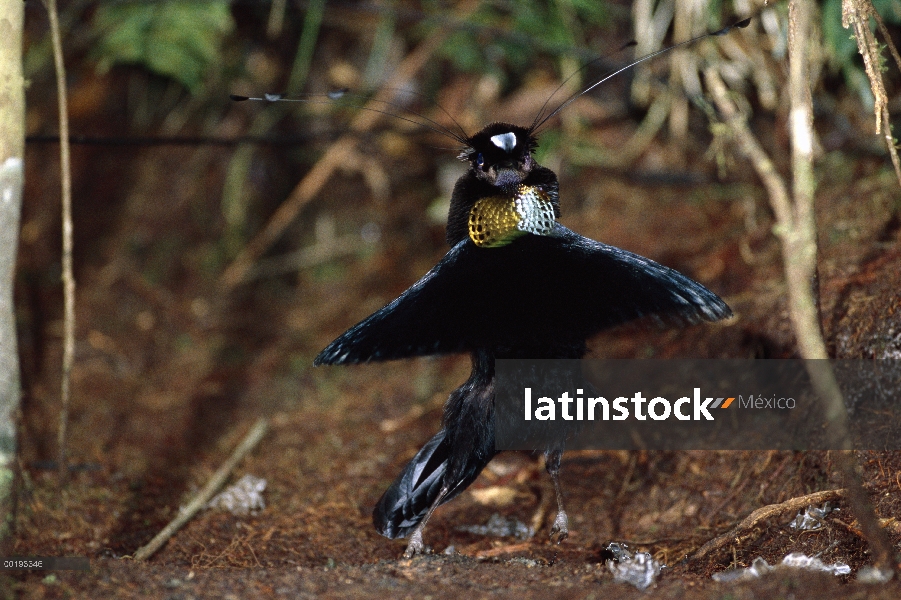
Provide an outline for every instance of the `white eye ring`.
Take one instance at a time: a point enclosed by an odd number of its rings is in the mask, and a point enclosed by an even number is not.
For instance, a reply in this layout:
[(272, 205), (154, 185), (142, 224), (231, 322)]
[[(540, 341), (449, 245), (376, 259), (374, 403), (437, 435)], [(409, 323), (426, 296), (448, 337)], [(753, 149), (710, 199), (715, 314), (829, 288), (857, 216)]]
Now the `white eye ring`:
[(508, 153), (510, 153), (516, 145), (517, 140), (515, 134), (511, 132), (500, 134), (491, 137), (490, 140), (494, 145)]

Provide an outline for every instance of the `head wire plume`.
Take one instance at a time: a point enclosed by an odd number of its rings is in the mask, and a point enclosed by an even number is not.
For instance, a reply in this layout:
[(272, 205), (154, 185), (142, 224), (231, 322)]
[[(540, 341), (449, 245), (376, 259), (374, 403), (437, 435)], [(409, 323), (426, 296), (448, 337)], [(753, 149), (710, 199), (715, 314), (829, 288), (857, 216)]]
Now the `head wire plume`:
[[(266, 93), (261, 97), (253, 97), (231, 94), (230, 99), (237, 102), (248, 101), (277, 102), (294, 102), (310, 104), (331, 104), (348, 97), (352, 97), (369, 102), (373, 102), (386, 106), (385, 110), (367, 106), (360, 106), (359, 109), (385, 115), (426, 128), (436, 133), (454, 140), (462, 144), (466, 144), (469, 136), (456, 119), (445, 109), (437, 103), (438, 108), (452, 121), (458, 132), (422, 114), (405, 107), (401, 103), (366, 97), (352, 92), (347, 88), (340, 88), (321, 94), (307, 94), (296, 96), (290, 96), (284, 93)], [(410, 90), (396, 90), (397, 91), (426, 98), (424, 94)], [(404, 116), (404, 112), (412, 116)], [(389, 109), (396, 109), (396, 113)]]
[[(576, 100), (612, 78), (642, 63), (673, 50), (695, 43), (707, 38), (726, 35), (734, 29), (745, 28), (751, 23), (750, 17), (716, 31), (707, 33), (656, 51), (641, 57), (628, 64), (609, 73), (585, 88), (573, 94), (545, 116), (542, 116), (550, 100), (556, 92), (560, 90), (567, 81), (580, 72), (600, 59), (588, 63), (564, 80), (542, 107), (529, 129), (533, 134), (537, 134), (543, 125)], [(624, 46), (621, 50), (635, 45), (634, 41)]]
[[(713, 32), (709, 32), (645, 55), (609, 73), (578, 92), (573, 93), (553, 110), (545, 115), (548, 106), (553, 98), (571, 79), (591, 66), (608, 57), (599, 57), (585, 64), (564, 79), (544, 103), (528, 128), (529, 134), (536, 135), (547, 122), (576, 100), (612, 78), (642, 63), (673, 50), (695, 43), (707, 38), (726, 35), (733, 30), (747, 27), (751, 21), (749, 17)], [(368, 106), (359, 107), (360, 109), (375, 112), (423, 127), (465, 145), (469, 145), (471, 137), (454, 117), (441, 105), (436, 106), (451, 120), (458, 131), (445, 126), (435, 120), (407, 108), (396, 102), (374, 99), (367, 99), (386, 106), (385, 110)], [(345, 87), (322, 94), (313, 94), (291, 97), (283, 93), (267, 93), (260, 97), (253, 97), (231, 94), (230, 98), (234, 101), (292, 102), (316, 104), (330, 104), (349, 96), (355, 96), (364, 100), (362, 95), (352, 93)], [(618, 48), (618, 53), (637, 44), (634, 40)], [(425, 97), (422, 93), (409, 90), (402, 90), (407, 93)], [(403, 111), (414, 117), (404, 116)]]

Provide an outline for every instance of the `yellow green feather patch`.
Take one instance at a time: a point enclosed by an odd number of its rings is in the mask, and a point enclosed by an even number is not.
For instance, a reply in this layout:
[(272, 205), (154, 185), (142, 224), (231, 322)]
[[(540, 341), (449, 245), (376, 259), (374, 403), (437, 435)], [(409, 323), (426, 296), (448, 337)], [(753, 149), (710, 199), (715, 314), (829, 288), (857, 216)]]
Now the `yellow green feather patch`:
[(496, 196), (479, 199), (470, 211), (468, 227), (470, 237), (477, 246), (489, 248), (505, 246), (518, 237), (527, 233), (546, 235), (555, 225), (554, 209), (548, 194), (536, 187), (520, 185), (514, 197)]

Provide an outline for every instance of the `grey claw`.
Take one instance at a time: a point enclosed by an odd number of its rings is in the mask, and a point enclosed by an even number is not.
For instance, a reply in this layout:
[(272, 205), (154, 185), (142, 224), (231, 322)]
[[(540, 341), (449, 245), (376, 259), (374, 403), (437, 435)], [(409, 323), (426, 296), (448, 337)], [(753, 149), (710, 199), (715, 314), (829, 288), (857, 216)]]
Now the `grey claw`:
[(420, 531), (414, 531), (410, 538), (408, 545), (403, 555), (403, 558), (408, 559), (420, 554), (423, 554), (425, 549), (422, 539), (422, 535)]
[(559, 511), (551, 529), (550, 539), (557, 544), (559, 544), (565, 540), (569, 536), (568, 527), (568, 518), (565, 512)]

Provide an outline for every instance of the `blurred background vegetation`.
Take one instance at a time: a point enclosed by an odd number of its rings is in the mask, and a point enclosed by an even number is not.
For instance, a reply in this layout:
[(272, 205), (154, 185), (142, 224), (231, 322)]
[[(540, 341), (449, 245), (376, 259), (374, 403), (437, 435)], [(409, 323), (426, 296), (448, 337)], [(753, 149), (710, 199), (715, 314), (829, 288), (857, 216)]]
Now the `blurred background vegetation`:
[[(280, 145), (278, 163), (288, 170), (291, 161), (308, 164), (330, 137), (339, 134), (343, 121), (323, 122), (338, 110), (310, 105), (234, 107), (225, 100), (230, 92), (260, 96), (263, 92), (320, 93), (347, 87), (356, 94), (350, 104), (358, 106), (384, 83), (407, 51), (437, 30), (449, 35), (425, 71), (409, 83), (408, 95), (391, 112), (417, 111), (447, 124), (448, 119), (436, 108), (453, 84), (469, 77), (475, 96), (444, 108), (470, 132), (490, 120), (507, 117), (493, 113), (493, 103), (522, 91), (540, 98), (551, 82), (569, 78), (550, 106), (613, 67), (669, 44), (717, 28), (748, 14), (758, 15), (745, 38), (727, 38), (718, 53), (695, 48), (637, 68), (596, 93), (610, 95), (634, 78), (633, 101), (623, 105), (627, 111), (652, 109), (636, 146), (605, 148), (579, 134), (578, 121), (589, 119), (575, 107), (561, 116), (564, 126), (547, 134), (538, 157), (560, 164), (627, 166), (640, 155), (668, 115), (671, 135), (683, 140), (688, 134), (689, 102), (704, 103), (699, 74), (700, 61), (714, 62), (738, 93), (749, 94), (749, 109), (771, 114), (786, 102), (779, 93), (786, 48), (785, 3), (765, 7), (751, 0), (728, 2), (706, 0), (613, 2), (562, 0), (554, 2), (487, 2), (455, 5), (436, 2), (358, 2), (223, 0), (86, 1), (62, 2), (76, 135), (99, 131), (90, 118), (111, 120), (104, 131), (119, 138), (166, 135), (235, 138), (244, 133)], [(860, 116), (874, 103), (852, 35), (842, 27), (841, 0), (826, 0), (820, 8), (821, 45), (818, 49), (819, 104), (827, 114), (851, 92), (858, 96)], [(250, 190), (253, 165), (273, 163), (257, 147), (240, 146), (231, 158), (222, 192), (221, 215), (225, 223), (221, 261), (232, 259), (273, 206)], [(36, 96), (48, 97), (51, 57), (40, 5), (29, 2), (29, 44), (26, 70), (31, 79), (32, 134), (53, 134), (54, 122), (43, 119)], [(889, 25), (901, 23), (901, 0), (878, 0), (873, 4)], [(384, 128), (400, 129), (404, 138), (413, 135), (400, 121), (385, 121)], [(629, 38), (637, 41), (636, 51), (615, 52)], [(222, 125), (229, 120), (238, 128), (226, 134)], [(703, 121), (694, 128), (703, 135)]]

